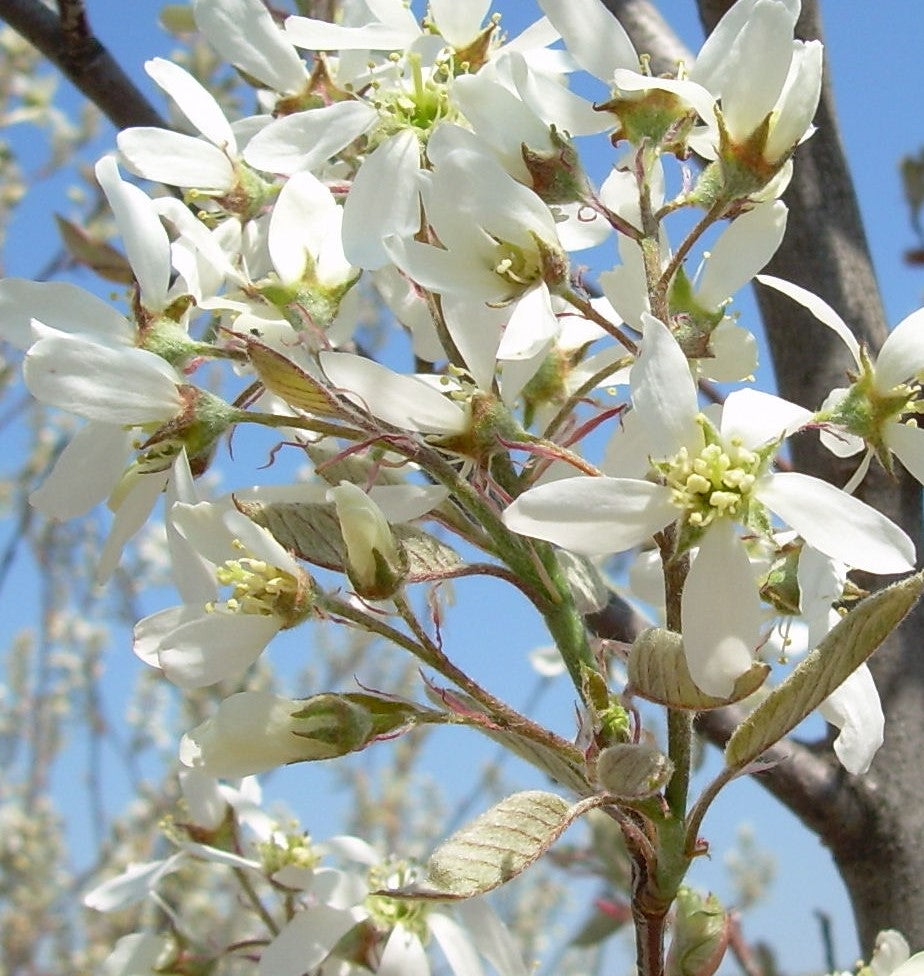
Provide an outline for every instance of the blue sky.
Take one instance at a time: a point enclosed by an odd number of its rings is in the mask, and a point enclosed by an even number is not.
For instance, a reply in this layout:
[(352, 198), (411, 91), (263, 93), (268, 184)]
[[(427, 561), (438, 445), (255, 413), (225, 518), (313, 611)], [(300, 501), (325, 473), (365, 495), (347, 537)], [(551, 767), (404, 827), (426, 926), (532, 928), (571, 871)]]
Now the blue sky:
[[(924, 60), (920, 56), (924, 34), (918, 3), (908, 0), (872, 5), (866, 0), (830, 0), (827, 4), (827, 56), (840, 112), (843, 139), (850, 160), (890, 321), (894, 324), (922, 303), (924, 270), (903, 265), (902, 250), (917, 243), (911, 231), (898, 177), (898, 160), (924, 143), (920, 94), (924, 89)], [(747, 917), (746, 936), (763, 938), (780, 947), (782, 968), (800, 973), (823, 965), (813, 910), (821, 907), (833, 915), (839, 965), (849, 967), (857, 954), (847, 903), (826, 851), (767, 795), (748, 781), (729, 786), (705, 822), (705, 833), (718, 839), (711, 858), (698, 864), (691, 879), (695, 884), (729, 892), (722, 856), (737, 824), (750, 822), (761, 846), (778, 845), (779, 871), (771, 897)], [(484, 623), (473, 614), (462, 612), (450, 617), (446, 630), (447, 648), (458, 647), (477, 671), (497, 682), (496, 687), (516, 705), (533, 681), (524, 664), (525, 652), (546, 638), (537, 622), (497, 604), (491, 611), (502, 615), (504, 657), (485, 645)], [(168, 56), (174, 44), (155, 24), (160, 2), (134, 0), (128, 25), (124, 5), (88, 0), (90, 16), (98, 34), (157, 106), (163, 105), (159, 91), (142, 72), (143, 59), (156, 55)], [(44, 262), (54, 234), (51, 213), (69, 211), (58, 180), (33, 191), (12, 229), (3, 264), (9, 274), (33, 275)], [(699, 45), (698, 25), (691, 0), (671, 0), (660, 5), (692, 49)], [(542, 717), (567, 732), (571, 714), (570, 696), (563, 685), (544, 699)], [(455, 761), (480, 762), (475, 749), (459, 742), (465, 733), (449, 729), (432, 749), (435, 764), (450, 749)], [(497, 4), (511, 30), (525, 22), (532, 5), (510, 0)], [(484, 597), (459, 586), (460, 603), (476, 607)], [(295, 782), (292, 770), (270, 788), (281, 793)], [(451, 774), (452, 784), (464, 793), (464, 775)], [(747, 301), (741, 305), (743, 316), (754, 315)], [(41, 147), (34, 143), (29, 153), (40, 159)], [(101, 153), (110, 144), (111, 134), (98, 145)], [(20, 585), (29, 586), (28, 576), (22, 575)]]

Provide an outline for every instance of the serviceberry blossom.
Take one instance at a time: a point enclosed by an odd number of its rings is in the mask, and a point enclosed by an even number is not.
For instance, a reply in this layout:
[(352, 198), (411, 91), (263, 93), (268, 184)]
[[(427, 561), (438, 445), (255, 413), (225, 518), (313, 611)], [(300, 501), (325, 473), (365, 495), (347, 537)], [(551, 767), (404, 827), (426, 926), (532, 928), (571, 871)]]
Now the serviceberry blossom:
[(893, 454), (918, 481), (924, 483), (924, 434), (916, 420), (924, 408), (921, 396), (921, 378), (924, 373), (924, 310), (917, 310), (903, 319), (887, 337), (876, 356), (860, 344), (842, 318), (822, 299), (800, 286), (769, 275), (757, 275), (757, 281), (785, 294), (806, 308), (844, 342), (858, 369), (850, 387), (833, 390), (814, 419), (822, 425), (821, 438), (826, 447), (839, 457), (851, 457), (866, 448), (866, 453), (850, 485), (855, 485), (865, 474), (874, 455), (888, 472), (893, 470)]
[(766, 536), (772, 528), (771, 513), (793, 527), (814, 548), (851, 566), (878, 573), (899, 573), (914, 567), (914, 545), (904, 532), (875, 510), (822, 481), (794, 472), (773, 472), (771, 465), (783, 436), (810, 420), (810, 412), (767, 394), (742, 389), (730, 395), (716, 424), (700, 411), (687, 360), (670, 331), (658, 320), (646, 315), (642, 353), (631, 374), (632, 398), (642, 444), (631, 445), (638, 451), (629, 466), (643, 462), (652, 471), (651, 481), (625, 477), (569, 478), (527, 490), (504, 512), (504, 521), (513, 531), (540, 538), (586, 555), (605, 555), (634, 548), (675, 522), (681, 551), (697, 546), (683, 593), (682, 609), (684, 646), (690, 673), (701, 690), (720, 697), (730, 696), (735, 680), (751, 666), (760, 638), (762, 619), (759, 596), (746, 545), (735, 526), (744, 526), (747, 535)]

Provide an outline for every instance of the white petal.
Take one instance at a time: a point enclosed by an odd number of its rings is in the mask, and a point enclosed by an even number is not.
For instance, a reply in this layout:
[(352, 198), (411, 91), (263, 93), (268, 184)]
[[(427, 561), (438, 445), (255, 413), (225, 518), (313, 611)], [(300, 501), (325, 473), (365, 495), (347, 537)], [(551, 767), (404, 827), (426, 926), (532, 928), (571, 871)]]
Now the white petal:
[(373, 23), (362, 27), (350, 27), (299, 16), (290, 16), (285, 23), (286, 36), (296, 46), (307, 50), (364, 51), (402, 51), (420, 36), (420, 30), (413, 21), (410, 29)]
[(387, 941), (376, 971), (377, 976), (430, 976), (430, 970), (425, 951), (418, 936), (405, 929), (399, 924), (392, 931)]
[(315, 264), (337, 207), (330, 190), (311, 173), (304, 171), (291, 175), (278, 195), (270, 220), (268, 238), (268, 247), (275, 269), (284, 283), (299, 282), (305, 272), (307, 256)]
[(115, 159), (111, 156), (104, 156), (96, 165), (95, 171), (97, 179), (109, 202), (119, 229), (132, 270), (139, 284), (142, 304), (153, 312), (162, 312), (166, 304), (171, 271), (170, 262), (170, 245), (166, 231), (155, 211), (153, 202), (141, 189), (121, 179)]
[(909, 472), (920, 482), (924, 483), (924, 429), (906, 424), (890, 423), (884, 427), (884, 441), (886, 445), (895, 455)]
[(396, 266), (419, 286), (444, 295), (455, 296), (462, 300), (502, 303), (511, 300), (520, 289), (512, 287), (508, 281), (495, 273), (488, 261), (479, 262), (470, 250), (447, 250), (413, 240), (390, 237), (383, 242), (385, 253)]
[(775, 115), (764, 151), (764, 157), (773, 162), (786, 154), (812, 131), (811, 122), (815, 115), (820, 98), (822, 81), (823, 45), (817, 40), (806, 42), (796, 40), (793, 46), (793, 57), (787, 77), (775, 108)]
[(735, 219), (720, 236), (706, 262), (702, 278), (696, 290), (698, 300), (706, 307), (717, 308), (746, 284), (764, 267), (779, 247), (785, 231), (788, 211), (782, 201), (777, 200), (759, 206)]
[(161, 667), (169, 681), (183, 688), (196, 688), (208, 686), (229, 677), (237, 677), (255, 661), (279, 629), (280, 623), (277, 617), (223, 612), (219, 609), (212, 613), (201, 613), (199, 617), (179, 626), (161, 646), (158, 656)]
[(760, 501), (792, 527), (814, 548), (852, 567), (874, 573), (886, 574), (907, 572), (914, 569), (915, 551), (913, 542), (900, 528), (876, 510), (832, 485), (804, 474), (793, 472), (781, 472), (762, 479), (755, 490)]
[[(144, 526), (165, 487), (170, 475), (169, 470), (151, 473), (139, 474), (135, 477), (127, 494), (120, 499), (114, 520), (99, 558), (95, 580), (100, 583), (108, 580), (118, 564), (123, 548)], [(120, 491), (117, 485), (115, 492)], [(110, 500), (111, 508), (114, 503)]]
[(65, 282), (37, 282), (15, 278), (5, 278), (0, 283), (0, 337), (20, 349), (25, 350), (33, 343), (34, 337), (31, 321), (35, 319), (48, 327), (72, 334), (82, 334), (98, 339), (105, 344), (133, 345), (135, 328), (126, 318), (105, 302), (81, 288)]
[(65, 520), (85, 514), (95, 505), (107, 498), (122, 474), (130, 455), (132, 434), (121, 426), (91, 421), (77, 432), (58, 458), (51, 472), (39, 488), (30, 495), (30, 504), (47, 517)]
[(375, 362), (352, 354), (327, 352), (319, 355), (321, 366), (332, 383), (352, 401), (386, 422), (401, 428), (428, 433), (462, 433), (468, 428), (467, 414), (455, 403), (415, 378), (398, 374)]
[(895, 386), (907, 380), (924, 369), (924, 309), (919, 309), (902, 320), (885, 340), (876, 360), (875, 371), (876, 389), (885, 394)]
[(99, 972), (103, 976), (148, 976), (157, 972), (157, 968), (164, 966), (172, 953), (172, 942), (169, 936), (138, 932), (121, 937), (117, 942), (113, 950), (102, 963)]
[[(734, 140), (745, 140), (759, 125), (775, 106), (788, 74), (793, 52), (793, 25), (789, 13), (781, 4), (773, 2), (758, 2), (726, 54), (727, 72), (721, 91), (706, 87), (721, 96), (722, 112), (730, 134)], [(694, 68), (690, 78), (700, 83)]]
[(345, 255), (354, 266), (375, 270), (389, 263), (390, 258), (382, 243), (384, 238), (391, 236), (413, 236), (420, 229), (420, 210), (418, 176), (420, 165), (420, 148), (416, 137), (410, 130), (403, 130), (378, 146), (364, 161), (355, 177), (344, 206), (342, 235)]
[(441, 306), (448, 330), (458, 350), (477, 385), (484, 390), (489, 390), (494, 378), (497, 364), (496, 359), (504, 325), (509, 315), (509, 310), (504, 307), (490, 306), (483, 302), (474, 302), (466, 294), (444, 293), (441, 299)]
[(611, 118), (605, 113), (596, 111), (593, 104), (568, 89), (555, 78), (530, 69), (527, 60), (521, 55), (512, 53), (507, 56), (513, 81), (520, 96), (528, 107), (547, 124), (557, 126), (572, 136), (582, 136), (596, 134), (612, 127)]
[[(538, 150), (550, 149), (549, 129), (517, 95), (498, 82), (491, 79), (482, 71), (476, 74), (462, 75), (453, 82), (453, 98), (478, 135), (498, 153), (505, 168), (514, 178), (526, 183), (530, 182), (529, 172), (523, 160), (522, 145)], [(440, 131), (459, 128), (455, 126), (442, 126)], [(428, 150), (431, 161), (436, 162)]]
[(370, 497), (379, 506), (389, 522), (403, 522), (412, 521), (423, 516), (446, 500), (450, 490), (440, 485), (426, 485), (402, 484), (373, 486), (369, 492)]
[(362, 102), (347, 101), (282, 117), (269, 124), (251, 139), (243, 151), (244, 158), (252, 167), (268, 172), (289, 175), (297, 171), (316, 169), (370, 128), (379, 119), (376, 110)]
[(509, 309), (509, 318), (497, 351), (497, 358), (501, 360), (525, 360), (530, 359), (549, 346), (559, 331), (558, 320), (552, 309), (550, 293), (545, 283), (541, 282), (538, 286), (530, 289)]
[(737, 382), (751, 376), (756, 372), (758, 364), (758, 344), (754, 335), (750, 330), (739, 325), (727, 315), (712, 332), (709, 338), (709, 346), (713, 357), (700, 359), (697, 364), (701, 373), (714, 381), (726, 383)]
[(216, 146), (227, 150), (231, 156), (236, 153), (236, 141), (230, 125), (218, 103), (207, 89), (183, 68), (163, 58), (155, 58), (145, 63), (145, 70), (174, 101), (192, 125)]
[(724, 698), (731, 694), (736, 680), (751, 667), (759, 638), (762, 615), (757, 585), (747, 553), (736, 532), (734, 524), (729, 519), (720, 519), (704, 533), (687, 578), (682, 599), (683, 644), (688, 668), (695, 684), (705, 693)]
[(651, 456), (658, 459), (670, 457), (684, 446), (697, 453), (703, 442), (702, 430), (695, 419), (699, 412), (697, 393), (687, 360), (675, 339), (664, 324), (649, 314), (643, 313), (644, 331), (641, 353), (630, 373), (633, 405), (645, 427), (649, 442)]
[(878, 692), (868, 667), (863, 663), (819, 706), (819, 710), (826, 720), (841, 730), (833, 745), (835, 753), (846, 770), (855, 775), (862, 775), (867, 772), (876, 753), (884, 740), (884, 717)]
[(427, 928), (441, 949), (449, 965), (451, 972), (457, 976), (483, 976), (484, 971), (472, 943), (472, 936), (448, 916), (438, 912), (431, 912), (427, 917)]
[(161, 644), (178, 627), (202, 616), (202, 606), (183, 605), (167, 608), (147, 616), (138, 621), (133, 628), (133, 653), (148, 666), (160, 669), (158, 650)]
[(467, 0), (463, 3), (458, 0), (430, 0), (430, 6), (433, 18), (440, 33), (454, 48), (464, 47), (476, 37), (491, 5), (491, 0)]
[(738, 437), (746, 448), (755, 449), (777, 440), (797, 430), (811, 420), (813, 415), (809, 410), (770, 394), (751, 388), (741, 388), (730, 393), (723, 408), (720, 430), (722, 437), (727, 441)]
[(178, 413), (182, 404), (177, 388), (178, 373), (158, 355), (136, 348), (109, 348), (64, 334), (40, 340), (27, 354), (23, 367), (24, 382), (36, 398), (90, 419), (130, 426), (166, 421)]
[(545, 540), (586, 555), (605, 555), (625, 551), (645, 541), (671, 521), (678, 513), (672, 504), (670, 489), (643, 481), (628, 479), (578, 477), (564, 479), (530, 489), (516, 499), (503, 513), (504, 524), (517, 533)]
[(280, 29), (276, 25), (262, 0), (194, 0), (194, 14), (197, 25), (223, 57), (279, 93), (297, 93), (307, 86), (307, 73), (303, 63)]
[(151, 892), (162, 877), (178, 869), (182, 856), (178, 853), (165, 860), (135, 863), (130, 865), (121, 875), (104, 882), (90, 890), (82, 899), (84, 905), (99, 911), (111, 911), (127, 907), (141, 900)]
[(515, 941), (508, 929), (482, 898), (475, 898), (458, 902), (454, 910), (462, 919), (466, 929), (479, 952), (494, 966), (498, 973), (504, 976), (527, 976), (528, 972)]
[(832, 307), (819, 297), (807, 289), (771, 275), (757, 274), (755, 280), (786, 295), (802, 305), (814, 315), (818, 321), (832, 329), (844, 342), (851, 354), (856, 364), (860, 365), (859, 343), (845, 322)]
[(137, 175), (172, 186), (195, 188), (208, 192), (224, 192), (230, 190), (235, 179), (232, 164), (224, 152), (203, 139), (158, 128), (134, 127), (122, 131), (117, 137), (117, 144), (126, 167)]
[(569, 51), (583, 68), (603, 81), (609, 82), (617, 68), (639, 69), (638, 55), (629, 37), (615, 16), (598, 0), (586, 0), (579, 4), (571, 0), (540, 0), (540, 7), (554, 26), (561, 34)]
[(364, 913), (359, 909), (340, 910), (320, 903), (297, 913), (285, 926), (271, 944), (262, 950), (258, 971), (259, 976), (302, 976), (320, 965), (340, 939), (363, 918)]

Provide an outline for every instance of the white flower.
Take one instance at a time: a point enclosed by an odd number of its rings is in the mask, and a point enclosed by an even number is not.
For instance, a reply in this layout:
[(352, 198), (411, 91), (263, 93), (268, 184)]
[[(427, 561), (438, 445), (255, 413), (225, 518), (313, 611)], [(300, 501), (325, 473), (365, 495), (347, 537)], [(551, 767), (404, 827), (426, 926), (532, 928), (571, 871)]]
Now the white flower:
[[(499, 976), (526, 976), (527, 970), (507, 929), (480, 897), (451, 906), (434, 903), (401, 900), (400, 921), (396, 921), (396, 904), (390, 896), (379, 892), (414, 881), (414, 870), (402, 865), (382, 865), (380, 855), (369, 845), (355, 837), (339, 837), (326, 842), (326, 847), (369, 869), (369, 883), (364, 892), (344, 891), (344, 898), (328, 898), (326, 906), (312, 907), (297, 913), (263, 952), (259, 969), (260, 976), (300, 976), (309, 968), (319, 967), (339, 939), (360, 921), (370, 922), (379, 932), (383, 942), (377, 973), (387, 976), (430, 976), (431, 968), (424, 946), (432, 937), (454, 976), (483, 976), (482, 957), (492, 965)], [(355, 900), (349, 905), (347, 894)]]
[[(494, 158), (469, 148), (453, 146), (440, 155), (423, 194), (427, 218), (443, 247), (430, 246), (411, 239), (388, 238), (384, 245), (395, 264), (420, 286), (466, 303), (476, 321), (452, 336), (463, 355), (479, 364), (482, 358), (472, 350), (478, 345), (486, 358), (529, 359), (558, 335), (558, 323), (552, 308), (548, 280), (558, 283), (568, 269), (551, 212), (536, 194), (510, 177)], [(502, 337), (485, 335), (478, 318), (478, 306), (505, 305), (508, 320)]]
[(684, 588), (682, 610), (684, 646), (691, 675), (703, 692), (728, 697), (738, 676), (750, 667), (761, 629), (760, 602), (746, 547), (734, 527), (741, 521), (749, 533), (766, 534), (770, 528), (768, 510), (796, 529), (806, 542), (833, 558), (870, 572), (895, 573), (913, 569), (914, 545), (904, 532), (875, 510), (826, 483), (802, 474), (767, 470), (781, 437), (810, 419), (809, 412), (771, 396), (743, 389), (729, 395), (716, 428), (699, 412), (696, 390), (685, 357), (665, 325), (647, 315), (643, 346), (631, 378), (635, 413), (660, 483), (632, 478), (571, 478), (536, 487), (522, 494), (504, 513), (505, 522), (512, 530), (549, 541), (588, 555), (602, 555), (632, 549), (678, 519), (682, 540), (699, 545)]
[(263, 691), (246, 691), (232, 695), (221, 702), (216, 713), (182, 738), (179, 753), (180, 761), (186, 766), (203, 771), (216, 778), (237, 779), (299, 761), (327, 757), (314, 748), (315, 743), (306, 740), (298, 734), (299, 724), (295, 717), (301, 702)]
[[(174, 575), (185, 604), (150, 615), (137, 623), (134, 630), (134, 652), (149, 665), (161, 668), (168, 679), (185, 688), (202, 687), (241, 673), (252, 664), (279, 630), (293, 626), (310, 610), (310, 585), (300, 565), (269, 533), (230, 504), (202, 502), (194, 505), (178, 503), (170, 509), (170, 519), (187, 545), (174, 551)], [(219, 597), (219, 584), (231, 587), (231, 596), (223, 602)], [(210, 570), (210, 577), (204, 575), (203, 568)]]
[(889, 471), (892, 453), (918, 481), (924, 483), (924, 432), (917, 424), (917, 416), (922, 410), (920, 378), (924, 370), (924, 309), (919, 309), (903, 319), (887, 337), (875, 358), (859, 344), (842, 318), (823, 300), (806, 289), (769, 275), (757, 275), (758, 281), (779, 291), (801, 304), (842, 339), (859, 370), (852, 387), (833, 391), (824, 404), (818, 418), (830, 428), (822, 431), (821, 440), (837, 456), (849, 457), (862, 450), (865, 442), (869, 450), (851, 483), (856, 484), (864, 475), (874, 453)]
[[(757, 346), (752, 333), (736, 324), (733, 318), (723, 313), (731, 298), (763, 268), (778, 248), (785, 232), (788, 210), (781, 201), (771, 201), (757, 206), (733, 220), (724, 230), (704, 260), (701, 274), (682, 290), (674, 298), (676, 318), (682, 327), (687, 346), (705, 346), (709, 354), (698, 357), (698, 367), (706, 377), (723, 382), (739, 380), (752, 374), (756, 368)], [(626, 322), (638, 329), (642, 328), (642, 315), (651, 310), (641, 247), (622, 234), (618, 242), (622, 264), (600, 275), (600, 282), (605, 294)], [(661, 267), (666, 267), (671, 255), (666, 241), (661, 242)], [(619, 170), (610, 179), (615, 183)], [(693, 357), (694, 349), (688, 347), (688, 353)], [(638, 223), (633, 214), (629, 222)]]
[(131, 127), (118, 134), (117, 143), (126, 165), (136, 174), (148, 179), (174, 186), (195, 188), (203, 192), (217, 194), (228, 193), (238, 180), (238, 144), (234, 130), (212, 94), (184, 69), (162, 58), (146, 61), (145, 70), (174, 101), (185, 116), (204, 138), (152, 127)]
[(784, 159), (809, 131), (820, 96), (822, 71), (822, 45), (817, 41), (804, 42), (793, 39), (793, 32), (800, 9), (800, 0), (739, 0), (721, 19), (703, 46), (690, 72), (690, 80), (703, 86), (720, 99), (722, 123), (733, 144), (744, 145), (769, 116), (769, 128), (760, 150), (765, 162), (772, 164)]

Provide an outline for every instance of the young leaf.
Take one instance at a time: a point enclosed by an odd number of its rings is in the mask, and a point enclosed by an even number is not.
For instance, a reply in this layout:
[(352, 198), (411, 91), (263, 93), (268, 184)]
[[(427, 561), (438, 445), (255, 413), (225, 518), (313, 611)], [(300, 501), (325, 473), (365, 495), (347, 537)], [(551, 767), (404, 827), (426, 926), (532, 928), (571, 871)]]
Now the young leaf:
[(782, 684), (771, 692), (768, 696), (734, 732), (725, 749), (725, 764), (734, 770), (744, 768), (787, 734), (809, 714), (861, 664), (865, 661), (895, 628), (916, 603), (924, 587), (924, 573), (917, 573), (864, 599), (826, 635), (817, 648), (811, 652)]
[(558, 795), (542, 791), (525, 791), (508, 796), (439, 846), (429, 860), (427, 886), (429, 896), (462, 899), (476, 896), (498, 887), (521, 874), (544, 853), (585, 808), (584, 804), (571, 805)]
[(769, 665), (757, 663), (737, 680), (732, 694), (727, 700), (703, 693), (692, 680), (687, 666), (681, 635), (667, 629), (652, 627), (642, 632), (635, 641), (630, 651), (628, 666), (629, 687), (633, 693), (643, 698), (672, 708), (701, 711), (723, 707), (748, 697), (762, 685), (770, 670)]
[(515, 878), (545, 853), (574, 820), (603, 803), (603, 798), (594, 795), (572, 805), (555, 794), (536, 790), (517, 793), (507, 797), (441, 844), (429, 859), (427, 877), (422, 883), (400, 889), (380, 892), (394, 898), (441, 900), (461, 900), (478, 896)]

